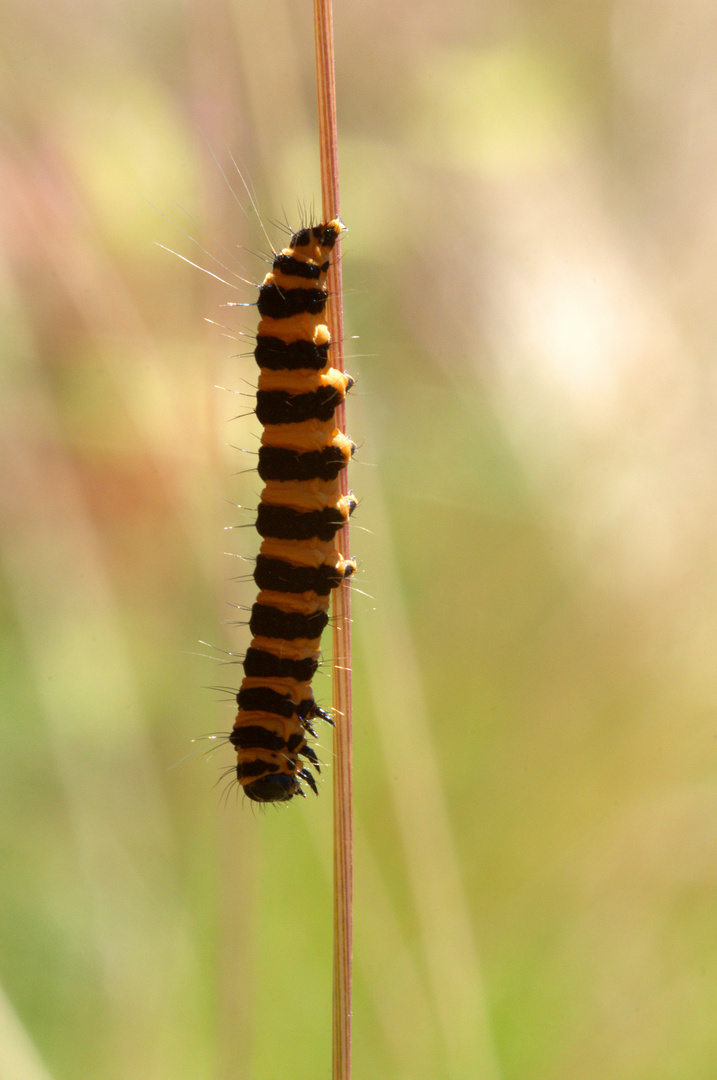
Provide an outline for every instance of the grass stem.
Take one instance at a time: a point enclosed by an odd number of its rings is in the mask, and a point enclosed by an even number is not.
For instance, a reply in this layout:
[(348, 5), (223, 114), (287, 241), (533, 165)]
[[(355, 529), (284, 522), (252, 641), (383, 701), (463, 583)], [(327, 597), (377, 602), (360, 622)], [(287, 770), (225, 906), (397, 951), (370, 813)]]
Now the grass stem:
[[(332, 1080), (351, 1080), (351, 1040), (353, 877), (351, 651), (350, 589), (345, 583), (334, 591), (333, 610), (333, 701), (336, 724), (334, 740), (334, 925)], [(338, 156), (332, 9), (331, 0), (314, 0), (314, 7), (323, 220), (328, 221), (340, 216)], [(332, 260), (328, 278), (329, 302), (327, 310), (331, 341), (332, 366), (344, 371), (341, 256)], [(349, 557), (349, 531), (347, 525), (339, 535), (342, 555)], [(343, 404), (337, 410), (337, 426), (345, 432), (345, 410)], [(341, 494), (347, 494), (346, 469), (339, 474)]]

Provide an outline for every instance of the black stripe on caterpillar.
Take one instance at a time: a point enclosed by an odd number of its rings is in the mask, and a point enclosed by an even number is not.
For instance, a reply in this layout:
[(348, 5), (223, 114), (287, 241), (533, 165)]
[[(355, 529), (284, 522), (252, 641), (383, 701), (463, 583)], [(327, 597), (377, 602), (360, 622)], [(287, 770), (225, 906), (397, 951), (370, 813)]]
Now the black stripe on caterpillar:
[(305, 736), (315, 734), (311, 720), (333, 721), (315, 702), (310, 684), (319, 665), (321, 634), (327, 623), (330, 593), (355, 571), (355, 563), (341, 556), (335, 539), (357, 504), (352, 495), (340, 495), (336, 478), (355, 452), (355, 445), (335, 427), (335, 412), (354, 380), (329, 365), (330, 336), (323, 317), (328, 296), (325, 286), (329, 257), (344, 226), (338, 219), (302, 230), (291, 238), (290, 246), (275, 256), (272, 269), (259, 289), (258, 309), (262, 317), (258, 328), (255, 358), (260, 369), (256, 413), (263, 426), (258, 471), (264, 485), (255, 523), (262, 540), (253, 577), (260, 591), (250, 616), (251, 643), (244, 660), (244, 678), (237, 696), (238, 712), (230, 738), (237, 751), (237, 777), (248, 797), (259, 802), (286, 801), (303, 792), (302, 781), (317, 792), (315, 780), (302, 759), (319, 771), (318, 757)]
[(286, 447), (261, 446), (259, 453), (258, 473), (263, 480), (298, 480), (303, 481), (315, 478), (326, 480), (335, 479), (342, 468), (346, 467), (356, 448), (354, 443), (338, 432), (330, 445), (320, 450), (314, 450), (302, 453), (298, 450)]

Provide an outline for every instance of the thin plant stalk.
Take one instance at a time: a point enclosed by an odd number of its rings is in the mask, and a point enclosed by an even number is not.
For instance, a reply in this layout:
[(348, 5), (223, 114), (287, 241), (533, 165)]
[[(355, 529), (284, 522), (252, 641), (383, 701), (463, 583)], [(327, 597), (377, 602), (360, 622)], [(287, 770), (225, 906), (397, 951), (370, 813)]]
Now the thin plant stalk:
[[(352, 948), (353, 894), (352, 741), (350, 588), (346, 582), (334, 591), (333, 608), (333, 702), (336, 720), (334, 743), (334, 926), (332, 1080), (351, 1080), (351, 1054)], [(328, 221), (340, 216), (332, 6), (331, 0), (314, 0), (314, 17), (317, 75), (323, 221)], [(331, 336), (332, 366), (344, 371), (341, 257), (332, 260), (328, 276), (328, 324)], [(346, 525), (339, 536), (343, 556), (349, 558), (349, 531)], [(345, 409), (342, 403), (336, 410), (337, 427), (345, 432)], [(347, 494), (346, 469), (339, 476), (340, 493)]]

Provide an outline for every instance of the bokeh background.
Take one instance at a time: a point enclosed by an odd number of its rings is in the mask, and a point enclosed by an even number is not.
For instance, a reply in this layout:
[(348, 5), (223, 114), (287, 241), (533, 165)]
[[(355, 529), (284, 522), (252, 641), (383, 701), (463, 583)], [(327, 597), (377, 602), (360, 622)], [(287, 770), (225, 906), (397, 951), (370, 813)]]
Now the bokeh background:
[[(348, 430), (360, 445), (350, 481), (361, 499), (352, 539), (361, 567), (354, 600), (356, 809), (355, 1076), (370, 1080), (712, 1080), (717, 1068), (717, 365), (717, 65), (717, 9), (710, 0), (625, 0), (570, 4), (546, 0), (336, 0), (345, 297), (352, 392)], [(249, 468), (258, 433), (250, 409), (252, 309), (223, 305), (253, 302), (267, 244), (232, 160), (253, 187), (272, 243), (318, 198), (311, 6), (307, 0), (1, 0), (2, 541), (0, 1075), (5, 1080), (262, 1080), (329, 1076), (331, 964), (330, 733), (320, 737), (327, 765), (321, 798), (261, 813), (223, 786), (230, 748), (192, 739), (230, 728), (234, 712), (222, 686), (236, 686), (248, 634), (234, 605), (251, 603), (252, 584), (239, 580), (257, 546), (249, 512), (260, 486)], [(231, 283), (207, 276), (156, 245), (161, 243)]]

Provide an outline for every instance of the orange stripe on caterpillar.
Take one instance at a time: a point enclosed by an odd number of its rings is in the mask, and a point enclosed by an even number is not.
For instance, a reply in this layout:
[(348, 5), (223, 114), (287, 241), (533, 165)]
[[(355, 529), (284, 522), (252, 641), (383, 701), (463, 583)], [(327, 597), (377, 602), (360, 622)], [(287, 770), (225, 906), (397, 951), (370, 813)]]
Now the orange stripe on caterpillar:
[(260, 287), (258, 305), (260, 313), (255, 358), (260, 369), (256, 413), (264, 426), (259, 457), (259, 473), (265, 483), (255, 523), (263, 540), (253, 576), (260, 590), (249, 617), (252, 640), (244, 661), (245, 676), (236, 698), (239, 708), (230, 739), (237, 751), (237, 777), (248, 797), (259, 802), (286, 801), (303, 792), (302, 782), (318, 791), (309, 767), (320, 770), (316, 753), (306, 740), (314, 719), (332, 720), (315, 702), (310, 684), (319, 664), (321, 634), (327, 622), (330, 593), (355, 571), (355, 562), (341, 556), (336, 537), (357, 505), (352, 495), (340, 495), (336, 478), (354, 453), (355, 446), (335, 425), (335, 411), (354, 381), (329, 364), (330, 336), (323, 317), (328, 296), (325, 287), (330, 254), (344, 226), (338, 219), (305, 229), (292, 236), (290, 246), (275, 256), (273, 267)]

